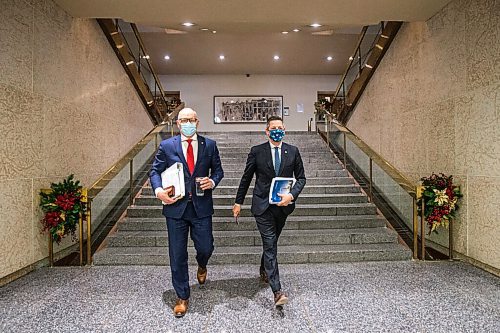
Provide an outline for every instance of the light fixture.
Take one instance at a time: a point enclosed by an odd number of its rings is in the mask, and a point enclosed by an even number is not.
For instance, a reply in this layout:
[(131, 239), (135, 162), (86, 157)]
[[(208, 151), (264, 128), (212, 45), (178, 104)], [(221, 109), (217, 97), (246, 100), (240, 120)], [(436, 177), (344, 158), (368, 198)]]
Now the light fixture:
[(388, 39), (389, 37), (387, 35), (383, 34), (379, 35), (383, 38)]
[(333, 57), (332, 56), (328, 56), (326, 59), (328, 60), (326, 61), (332, 61), (333, 59)]
[(202, 28), (199, 30), (203, 31), (207, 31), (210, 29), (206, 28)]
[(150, 59), (150, 56), (148, 55), (144, 55), (140, 57), (143, 59)]
[(170, 56), (169, 55), (165, 55), (164, 58), (166, 60), (170, 60)]
[(351, 62), (353, 60), (353, 56), (350, 56), (349, 59)]
[(184, 26), (189, 27), (196, 25), (194, 23), (190, 22), (185, 22), (181, 24)]
[(314, 24), (310, 24), (309, 26), (315, 28), (322, 27), (322, 25), (318, 23), (312, 23)]
[(275, 60), (279, 60), (280, 59), (279, 55), (274, 55), (273, 59)]
[(375, 45), (378, 49), (383, 50), (383, 46), (382, 46), (378, 44)]
[(301, 30), (296, 28), (292, 30), (294, 31), (292, 32), (298, 32)]
[(134, 62), (132, 59), (130, 62), (129, 60), (126, 64), (127, 66), (133, 64)]
[(219, 55), (219, 59), (222, 60), (226, 59), (225, 58), (225, 56), (223, 55)]
[(215, 34), (218, 32), (215, 30), (213, 30), (212, 33)]
[(288, 34), (290, 32), (286, 31), (283, 31), (280, 33), (284, 34)]
[(374, 67), (370, 65), (368, 65), (370, 64), (365, 64), (366, 67), (371, 69)]

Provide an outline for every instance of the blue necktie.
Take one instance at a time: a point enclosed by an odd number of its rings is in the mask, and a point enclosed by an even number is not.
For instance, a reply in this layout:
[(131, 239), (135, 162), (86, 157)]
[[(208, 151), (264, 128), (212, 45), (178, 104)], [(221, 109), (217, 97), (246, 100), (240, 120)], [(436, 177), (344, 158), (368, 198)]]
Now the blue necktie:
[(281, 162), (280, 163), (279, 148), (277, 147), (275, 147), (275, 172), (276, 176), (278, 176)]

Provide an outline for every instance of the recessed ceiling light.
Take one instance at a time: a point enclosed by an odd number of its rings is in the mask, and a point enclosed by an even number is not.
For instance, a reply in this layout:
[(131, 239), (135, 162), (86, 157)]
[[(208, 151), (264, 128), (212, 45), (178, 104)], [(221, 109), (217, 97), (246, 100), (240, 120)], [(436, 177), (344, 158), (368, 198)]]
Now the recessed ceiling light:
[(207, 31), (210, 29), (206, 28), (202, 28), (199, 30), (203, 31)]
[(283, 31), (280, 33), (284, 34), (288, 34), (290, 32), (286, 31)]
[(189, 27), (196, 25), (194, 23), (190, 22), (185, 22), (181, 24), (184, 26)]
[(296, 28), (292, 30), (295, 32), (299, 32), (301, 30)]
[(212, 33), (215, 34), (218, 32), (215, 30), (213, 30)]
[(141, 58), (144, 59), (150, 59), (150, 56), (148, 55), (141, 55)]
[(309, 26), (315, 28), (321, 27), (322, 25), (318, 23), (312, 23), (314, 24), (310, 24)]
[(280, 59), (279, 55), (274, 55), (273, 59), (275, 60), (279, 60)]
[(333, 57), (332, 56), (328, 56), (326, 59), (328, 60), (326, 61), (332, 61), (333, 59)]
[(166, 60), (170, 60), (170, 56), (169, 55), (165, 55), (164, 58)]
[(220, 60), (224, 60), (225, 58), (225, 56), (224, 55), (220, 55), (219, 58)]
[(350, 55), (349, 60), (352, 61), (353, 59), (352, 55), (351, 57)]

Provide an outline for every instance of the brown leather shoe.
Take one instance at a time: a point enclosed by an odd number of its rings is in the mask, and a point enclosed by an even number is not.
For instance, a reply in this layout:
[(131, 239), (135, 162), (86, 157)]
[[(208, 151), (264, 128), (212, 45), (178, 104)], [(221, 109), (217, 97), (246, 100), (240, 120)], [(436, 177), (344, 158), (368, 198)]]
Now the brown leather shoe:
[(178, 298), (180, 299), (177, 299), (173, 310), (175, 317), (179, 318), (184, 316), (186, 313), (188, 309), (189, 300), (185, 300)]
[(261, 268), (259, 273), (260, 275), (260, 281), (263, 283), (269, 284), (267, 283), (269, 283), (269, 279), (266, 272)]
[(278, 291), (274, 293), (274, 300), (275, 306), (280, 306), (288, 303), (288, 299), (287, 295), (283, 292), (282, 291)]
[(202, 268), (199, 266), (198, 265), (197, 275), (197, 279), (200, 285), (204, 285), (206, 281), (207, 273), (207, 268)]

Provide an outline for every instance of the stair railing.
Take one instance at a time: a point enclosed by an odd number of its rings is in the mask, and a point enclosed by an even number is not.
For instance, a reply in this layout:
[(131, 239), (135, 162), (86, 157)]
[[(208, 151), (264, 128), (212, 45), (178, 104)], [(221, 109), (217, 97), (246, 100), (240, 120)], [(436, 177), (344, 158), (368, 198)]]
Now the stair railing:
[(174, 122), (180, 110), (185, 106), (182, 102), (162, 123), (156, 126), (138, 142), (121, 158), (105, 172), (88, 188), (87, 193), (86, 236), (86, 264), (91, 266), (93, 253), (118, 219), (127, 206), (133, 204), (133, 200), (148, 178), (149, 165), (152, 161), (160, 141), (175, 134)]
[(426, 231), (425, 220), (421, 215), (419, 224), (419, 218), (417, 202), (422, 192), (422, 186), (415, 184), (399, 171), (390, 163), (377, 153), (349, 129), (330, 116), (326, 120), (324, 130), (318, 128), (319, 133), (344, 166), (358, 181), (367, 194), (370, 202), (375, 203), (413, 252), (413, 258), (423, 260), (434, 257), (433, 250), (425, 247), (425, 235)]
[(365, 26), (362, 30), (353, 54), (349, 59), (348, 65), (335, 92), (332, 103), (331, 110), (327, 110), (327, 114), (335, 114), (338, 121), (343, 124), (346, 124), (369, 81), (396, 35), (402, 23), (403, 22), (390, 21), (388, 22), (381, 22), (377, 25)]

